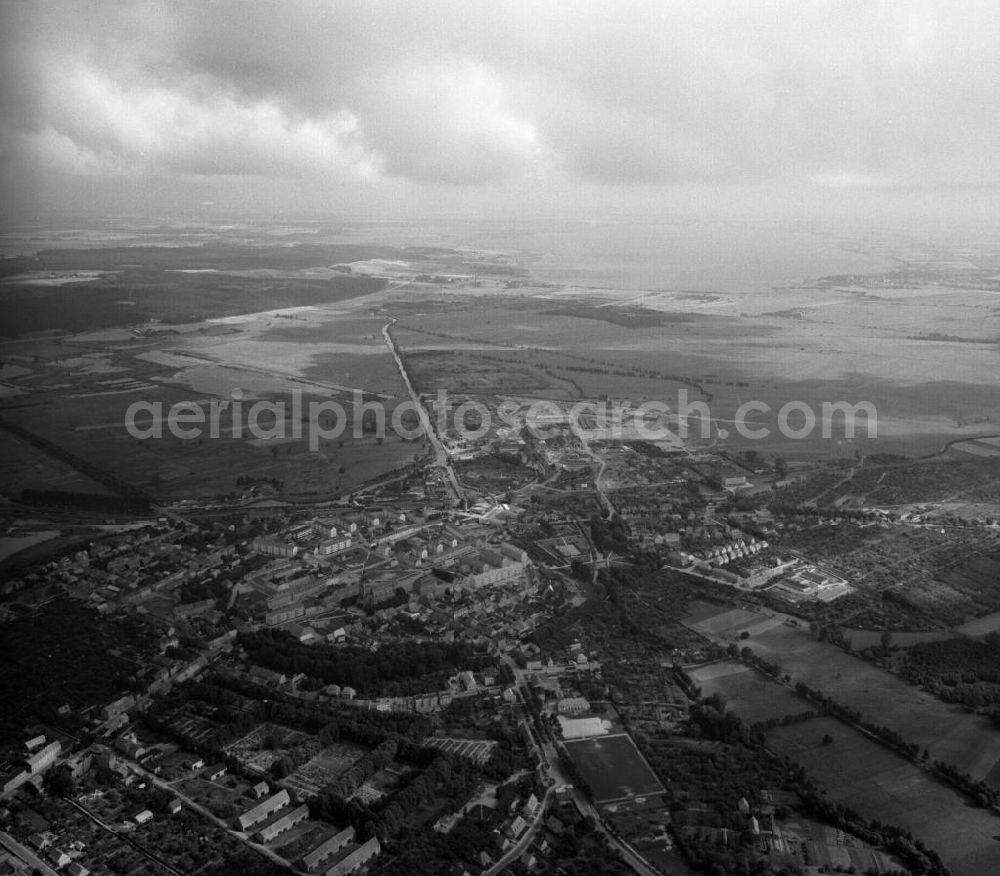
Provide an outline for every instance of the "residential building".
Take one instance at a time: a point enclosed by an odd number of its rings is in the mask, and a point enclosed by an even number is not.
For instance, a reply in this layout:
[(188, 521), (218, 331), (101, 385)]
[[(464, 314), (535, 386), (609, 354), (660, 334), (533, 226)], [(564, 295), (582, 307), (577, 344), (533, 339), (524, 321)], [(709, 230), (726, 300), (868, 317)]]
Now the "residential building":
[(221, 764), (217, 764), (208, 768), (204, 773), (204, 777), (211, 781), (215, 781), (225, 775), (226, 771), (225, 765)]
[(299, 551), (299, 545), (289, 544), (274, 536), (261, 536), (254, 539), (251, 545), (253, 551), (269, 556), (284, 557), (293, 557), (297, 555)]
[(337, 852), (355, 840), (355, 830), (353, 826), (348, 826), (325, 841), (301, 858), (300, 863), (304, 869), (311, 871), (316, 869)]
[(327, 870), (325, 876), (345, 876), (353, 871), (380, 853), (381, 847), (378, 838), (374, 837), (364, 843), (346, 852)]
[(279, 835), (292, 828), (298, 823), (308, 817), (309, 811), (307, 806), (303, 804), (287, 813), (272, 823), (268, 824), (256, 834), (260, 842), (265, 843), (269, 842), (274, 839)]
[(290, 797), (288, 791), (283, 789), (245, 812), (236, 818), (235, 823), (237, 828), (244, 832), (263, 821), (284, 807), (290, 804)]
[(34, 773), (40, 773), (47, 769), (57, 758), (61, 751), (61, 744), (57, 741), (52, 741), (41, 748), (25, 760), (29, 772)]

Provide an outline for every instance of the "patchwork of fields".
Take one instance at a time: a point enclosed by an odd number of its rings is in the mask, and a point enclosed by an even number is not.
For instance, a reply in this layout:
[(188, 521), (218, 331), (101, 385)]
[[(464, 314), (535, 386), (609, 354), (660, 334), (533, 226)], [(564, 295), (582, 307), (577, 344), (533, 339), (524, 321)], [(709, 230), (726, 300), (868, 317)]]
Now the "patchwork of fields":
[[(749, 630), (750, 636), (739, 644), (749, 646), (756, 655), (779, 665), (783, 672), (862, 714), (865, 719), (895, 730), (907, 741), (929, 750), (931, 759), (946, 762), (978, 779), (995, 780), (1000, 762), (1000, 735), (986, 718), (967, 713), (962, 707), (945, 703), (878, 667), (846, 653), (838, 647), (816, 640), (805, 630), (778, 622), (766, 615), (739, 610), (719, 611), (715, 617), (697, 620), (689, 625), (721, 640), (734, 638), (735, 631)], [(738, 684), (729, 695), (739, 696)], [(758, 620), (755, 625), (747, 615), (754, 615)], [(709, 632), (713, 628), (724, 633)]]
[[(805, 722), (776, 728), (767, 734), (768, 746), (780, 754), (789, 756), (826, 787), (831, 799), (844, 804), (863, 814), (907, 829), (937, 851), (955, 876), (972, 876), (1000, 872), (1000, 819), (983, 809), (976, 807), (921, 768), (833, 718), (817, 718)], [(824, 735), (832, 736), (833, 744), (823, 745)]]
[[(846, 804), (865, 816), (903, 827), (935, 849), (956, 876), (1000, 872), (1000, 818), (978, 807), (924, 769), (836, 719), (819, 717), (768, 730), (767, 747), (794, 760), (826, 788), (832, 800)], [(868, 720), (890, 728), (929, 751), (931, 760), (942, 760), (995, 785), (1000, 775), (1000, 735), (988, 721), (926, 694), (884, 670), (813, 638), (806, 630), (781, 623), (781, 617), (738, 609), (725, 610), (701, 604), (687, 620), (688, 625), (722, 641), (738, 641), (801, 682), (860, 712)], [(704, 695), (719, 694), (747, 724), (805, 712), (813, 706), (787, 688), (736, 661), (718, 661), (695, 669), (691, 674)]]

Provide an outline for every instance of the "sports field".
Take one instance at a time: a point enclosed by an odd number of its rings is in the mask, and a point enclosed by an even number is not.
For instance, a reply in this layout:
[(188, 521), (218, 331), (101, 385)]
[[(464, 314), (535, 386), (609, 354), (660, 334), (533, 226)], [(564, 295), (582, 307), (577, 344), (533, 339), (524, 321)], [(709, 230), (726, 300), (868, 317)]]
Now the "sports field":
[(661, 793), (665, 790), (627, 733), (611, 735), (571, 741), (565, 743), (568, 752), (592, 790), (595, 802), (602, 803)]

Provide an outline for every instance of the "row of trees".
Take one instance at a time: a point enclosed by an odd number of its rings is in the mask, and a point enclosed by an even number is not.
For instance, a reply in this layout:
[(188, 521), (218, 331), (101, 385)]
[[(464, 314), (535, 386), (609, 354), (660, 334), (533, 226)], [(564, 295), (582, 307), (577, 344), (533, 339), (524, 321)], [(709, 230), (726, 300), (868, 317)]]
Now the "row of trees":
[(397, 742), (393, 739), (387, 739), (370, 751), (337, 778), (330, 786), (330, 792), (346, 798), (355, 793), (366, 781), (391, 763), (397, 752)]
[[(800, 694), (820, 704), (825, 712), (856, 726), (878, 738), (883, 743), (905, 757), (916, 760), (921, 751), (919, 744), (906, 742), (900, 734), (891, 728), (886, 727), (864, 720), (860, 712), (835, 701), (801, 682), (797, 682), (796, 689)], [(975, 780), (967, 773), (961, 773), (953, 766), (936, 760), (933, 765), (937, 773), (977, 801), (983, 807), (997, 806), (1000, 802), (1000, 794), (996, 789), (984, 782)], [(930, 755), (925, 748), (921, 759), (927, 761)]]
[[(304, 645), (287, 632), (278, 630), (260, 630), (240, 634), (237, 641), (247, 652), (252, 662), (289, 675), (301, 673), (325, 683), (353, 687), (373, 697), (395, 691), (391, 683), (434, 677), (434, 682), (439, 681), (440, 674), (466, 669), (478, 670), (492, 664), (492, 659), (486, 654), (478, 653), (467, 643), (403, 642), (386, 643), (376, 651), (358, 646)], [(418, 684), (415, 691), (424, 691)]]

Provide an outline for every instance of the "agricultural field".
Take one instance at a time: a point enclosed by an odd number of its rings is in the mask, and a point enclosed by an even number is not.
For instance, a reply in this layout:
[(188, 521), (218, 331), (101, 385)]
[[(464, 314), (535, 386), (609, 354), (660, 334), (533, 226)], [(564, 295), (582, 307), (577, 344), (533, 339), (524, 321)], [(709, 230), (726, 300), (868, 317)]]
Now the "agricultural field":
[[(692, 399), (704, 398), (695, 378), (667, 373), (658, 368), (659, 358), (635, 358), (635, 349), (609, 349), (597, 358), (585, 335), (586, 323), (541, 310), (534, 312), (536, 302), (518, 302), (517, 307), (506, 304), (498, 308), (484, 308), (478, 317), (462, 308), (427, 319), (405, 317), (397, 335), (403, 348), (416, 357), (427, 357), (428, 362), (436, 359), (449, 371), (453, 371), (456, 360), (447, 358), (451, 352), (474, 361), (474, 371), (481, 372), (463, 392), (518, 392), (510, 382), (512, 374), (523, 384), (519, 393), (557, 399), (624, 397), (662, 400), (673, 406), (681, 389), (688, 389)], [(551, 342), (566, 337), (569, 344)]]
[(867, 720), (895, 730), (909, 743), (915, 743), (930, 752), (931, 759), (948, 763), (978, 779), (986, 777), (1000, 761), (1000, 735), (986, 718), (968, 713), (962, 707), (945, 703), (878, 667), (846, 653), (837, 647), (814, 639), (807, 631), (780, 625), (750, 638), (745, 642), (758, 656), (775, 663), (796, 682), (800, 681), (860, 713)]
[[(1000, 832), (1000, 819), (986, 810), (975, 807), (955, 791), (936, 780), (927, 772), (833, 718), (817, 718), (805, 722), (777, 728), (767, 733), (768, 747), (800, 764), (810, 776), (824, 785), (832, 801), (841, 802), (868, 817), (905, 828), (938, 852), (955, 876), (971, 876), (1000, 871), (1000, 845), (995, 838)], [(832, 743), (823, 745), (825, 735), (832, 737)]]
[(106, 487), (77, 471), (65, 462), (55, 459), (43, 451), (12, 435), (2, 432), (0, 436), (3, 452), (0, 456), (0, 483), (3, 493), (8, 496), (18, 496), (23, 489), (61, 490), (103, 495), (111, 495)]
[(961, 626), (955, 629), (955, 632), (962, 635), (977, 637), (985, 636), (992, 632), (1000, 631), (1000, 612), (993, 612)]
[(782, 619), (765, 612), (743, 609), (724, 609), (717, 604), (697, 601), (691, 603), (688, 614), (683, 618), (683, 623), (691, 629), (711, 637), (734, 639), (745, 631), (751, 635), (768, 630), (782, 623)]
[[(387, 419), (405, 391), (380, 329), (389, 319), (362, 310), (360, 301), (234, 315), (197, 323), (146, 326), (136, 335), (128, 327), (8, 345), (18, 363), (8, 387), (20, 394), (0, 400), (0, 412), (10, 421), (97, 468), (163, 499), (224, 496), (240, 492), (237, 480), (281, 483), (275, 488), (290, 498), (346, 493), (369, 480), (409, 464), (424, 451), (420, 442), (404, 442), (389, 429), (383, 439), (354, 427), (355, 390), (387, 399)], [(72, 459), (60, 460), (0, 433), (8, 452), (5, 491), (13, 496), (26, 487), (104, 494), (108, 491), (74, 470)], [(216, 438), (211, 436), (212, 402), (228, 401), (235, 387), (244, 392), (243, 426), (254, 400), (276, 402), (284, 406), (283, 419), (266, 412), (257, 422), (272, 438), (233, 437), (231, 409), (220, 411)], [(336, 400), (344, 410), (343, 433), (310, 447), (308, 422), (299, 422), (292, 408), (292, 393), (302, 394), (302, 417), (308, 420), (309, 403)], [(172, 405), (196, 403), (204, 414), (199, 435), (186, 440), (173, 434), (165, 417)], [(155, 436), (139, 441), (126, 430), (127, 411), (135, 401), (146, 405), (135, 422)], [(149, 404), (160, 411), (160, 419), (150, 412)], [(333, 426), (330, 414), (323, 426)]]
[[(37, 405), (5, 411), (4, 416), (33, 434), (41, 435), (102, 471), (111, 472), (131, 484), (165, 499), (216, 497), (240, 493), (239, 479), (251, 484), (278, 482), (284, 497), (330, 496), (351, 490), (373, 478), (409, 464), (425, 452), (421, 442), (404, 442), (389, 429), (381, 443), (375, 434), (355, 433), (352, 417), (353, 399), (347, 396), (338, 397), (349, 421), (339, 438), (320, 441), (316, 451), (310, 450), (308, 423), (292, 424), (290, 392), (294, 384), (282, 388), (281, 383), (264, 379), (258, 396), (283, 405), (286, 418), (274, 428), (271, 413), (262, 415), (259, 426), (274, 438), (233, 437), (231, 413), (224, 411), (219, 418), (218, 437), (212, 438), (208, 427), (212, 395), (227, 399), (232, 386), (247, 387), (248, 372), (232, 369), (214, 375), (200, 390), (160, 380), (128, 393), (108, 393), (62, 390), (45, 395)], [(176, 437), (161, 420), (158, 435), (139, 440), (125, 428), (129, 406), (137, 400), (154, 405), (165, 414), (177, 403), (197, 402), (206, 417), (202, 436), (188, 440)], [(311, 403), (327, 401), (332, 393), (305, 390), (301, 403), (306, 414)], [(134, 420), (141, 429), (154, 428), (149, 413), (139, 413)], [(91, 491), (82, 480), (70, 489)], [(301, 425), (301, 437), (294, 437), (293, 425)], [(241, 418), (245, 427), (249, 415), (246, 407)]]
[[(928, 750), (932, 759), (951, 764), (976, 779), (984, 779), (1000, 763), (1000, 736), (986, 718), (969, 713), (959, 706), (947, 704), (879, 667), (846, 653), (834, 645), (819, 641), (801, 627), (777, 623), (738, 641), (769, 662), (779, 664), (782, 672), (860, 713), (864, 719), (894, 730), (906, 740)], [(716, 617), (703, 619), (699, 624), (725, 631), (732, 642), (731, 630), (746, 628), (746, 612), (739, 609), (728, 611), (719, 609)], [(726, 642), (724, 634), (714, 633), (713, 638)]]
[(813, 707), (807, 701), (797, 696), (788, 689), (769, 680), (752, 668), (738, 662), (724, 661), (697, 668), (689, 673), (694, 682), (699, 685), (704, 697), (720, 695), (728, 708), (737, 714), (745, 724), (751, 725), (771, 719), (776, 719), (809, 711)]
[[(906, 648), (916, 644), (946, 640), (955, 636), (954, 632), (946, 630), (920, 631), (900, 631), (892, 630), (891, 635), (891, 646)], [(883, 631), (877, 630), (865, 630), (843, 629), (844, 636), (850, 643), (853, 650), (859, 651), (874, 647), (881, 647)]]
[(663, 793), (664, 788), (638, 750), (630, 736), (625, 733), (570, 741), (563, 744), (591, 788), (596, 802), (605, 803), (636, 797)]
[(323, 276), (302, 275), (303, 268), (328, 265), (329, 248), (323, 252), (314, 247), (270, 248), (234, 247), (227, 250), (196, 247), (153, 247), (47, 250), (38, 253), (38, 272), (73, 271), (96, 272), (82, 281), (61, 285), (41, 285), (31, 277), (9, 279), (5, 283), (5, 335), (15, 337), (38, 331), (80, 332), (155, 321), (179, 323), (275, 308), (337, 302), (375, 293), (385, 285), (385, 281), (327, 271)]
[[(799, 309), (801, 289), (750, 297), (734, 294), (707, 301), (682, 300), (674, 293), (646, 293), (641, 306), (611, 290), (576, 289), (544, 290), (544, 299), (530, 289), (500, 297), (456, 288), (445, 307), (414, 305), (404, 315), (391, 294), (384, 295), (387, 310), (398, 314), (408, 330), (427, 333), (426, 349), (460, 345), (505, 348), (536, 367), (544, 355), (557, 360), (550, 370), (575, 382), (582, 397), (609, 396), (660, 399), (675, 407), (679, 388), (689, 387), (694, 398), (710, 401), (713, 416), (727, 420), (748, 396), (768, 403), (775, 412), (790, 399), (868, 399), (878, 410), (878, 439), (867, 438), (863, 423), (860, 434), (843, 443), (843, 458), (853, 458), (855, 450), (930, 453), (940, 449), (945, 433), (953, 437), (955, 421), (982, 409), (984, 362), (954, 357), (948, 347), (917, 340), (899, 340), (910, 348), (918, 347), (928, 369), (924, 375), (901, 382), (895, 356), (870, 343), (870, 313), (859, 310), (855, 301), (831, 300), (838, 307), (822, 309), (827, 318), (836, 311), (845, 322), (837, 326), (832, 337), (829, 319), (814, 324), (811, 308)], [(805, 440), (787, 440), (772, 428), (766, 450), (801, 456), (811, 454), (829, 456), (830, 442), (817, 434)], [(880, 504), (928, 487), (948, 489), (929, 472), (914, 489), (903, 478), (887, 482), (879, 492)], [(843, 361), (862, 362), (885, 380), (860, 382), (857, 373), (843, 372)], [(944, 393), (940, 382), (947, 372), (966, 384), (961, 391)], [(892, 325), (911, 309), (892, 306), (879, 313)], [(827, 289), (810, 290), (810, 304), (830, 294)], [(834, 344), (825, 353), (837, 351), (835, 360), (816, 352), (825, 342)], [(913, 326), (899, 329), (907, 339)], [(940, 305), (957, 307), (951, 298)]]

